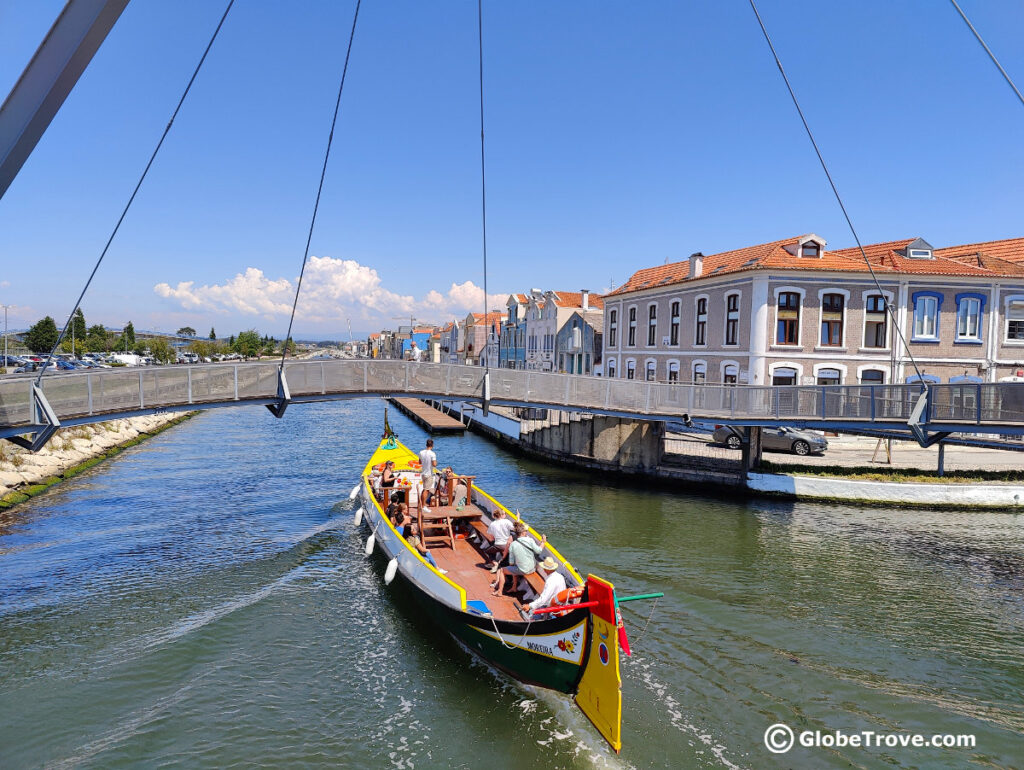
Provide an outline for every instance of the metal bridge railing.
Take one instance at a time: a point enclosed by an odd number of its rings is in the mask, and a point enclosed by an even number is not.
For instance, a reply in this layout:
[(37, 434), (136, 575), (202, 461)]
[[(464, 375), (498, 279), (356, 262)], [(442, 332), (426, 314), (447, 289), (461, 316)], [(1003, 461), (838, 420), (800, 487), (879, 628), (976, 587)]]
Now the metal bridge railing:
[[(922, 385), (766, 386), (684, 385), (513, 370), (490, 371), (490, 396), (493, 401), (561, 408), (568, 410), (716, 420), (783, 420), (907, 423), (922, 391)], [(42, 389), (57, 418), (64, 420), (195, 405), (256, 401), (263, 403), (278, 397), (278, 363), (270, 362), (100, 370), (44, 376)], [(381, 360), (290, 361), (286, 366), (286, 377), (292, 399), (305, 400), (367, 394), (419, 394), (474, 399), (482, 397), (484, 372), (480, 367)], [(1024, 425), (1024, 383), (932, 385), (924, 423), (982, 425)], [(14, 377), (0, 378), (0, 429), (33, 424), (32, 378)]]

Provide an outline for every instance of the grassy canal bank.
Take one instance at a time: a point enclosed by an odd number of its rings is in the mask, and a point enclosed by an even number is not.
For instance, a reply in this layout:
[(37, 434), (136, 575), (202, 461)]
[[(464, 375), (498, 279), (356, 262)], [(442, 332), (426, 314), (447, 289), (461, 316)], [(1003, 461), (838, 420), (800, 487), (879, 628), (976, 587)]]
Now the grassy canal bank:
[(189, 412), (183, 414), (146, 416), (62, 429), (58, 431), (43, 449), (34, 454), (7, 442), (0, 442), (0, 513), (44, 492), (61, 481), (75, 477), (84, 471), (194, 416), (198, 412)]

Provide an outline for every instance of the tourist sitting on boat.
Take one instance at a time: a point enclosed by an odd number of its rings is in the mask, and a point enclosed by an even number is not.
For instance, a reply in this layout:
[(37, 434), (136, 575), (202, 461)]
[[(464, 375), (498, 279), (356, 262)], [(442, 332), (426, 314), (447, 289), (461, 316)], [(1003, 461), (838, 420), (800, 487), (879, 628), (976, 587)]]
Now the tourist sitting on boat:
[(540, 545), (528, 534), (526, 526), (521, 522), (516, 522), (514, 526), (514, 537), (508, 548), (509, 565), (501, 568), (497, 573), (496, 580), (492, 585), (493, 590), (492, 594), (496, 596), (501, 595), (504, 587), (504, 577), (509, 574), (512, 578), (512, 593), (518, 590), (518, 580), (520, 576), (528, 575), (536, 572), (537, 558), (546, 546), (546, 536), (542, 536)]
[(433, 556), (422, 541), (418, 524), (413, 522), (408, 525), (407, 529), (409, 533), (406, 537), (408, 543), (420, 553), (427, 562), (442, 574), (446, 574), (446, 570), (440, 569)]
[(405, 503), (399, 502), (394, 507), (393, 512), (389, 514), (389, 519), (396, 529), (403, 527), (405, 523), (407, 507)]
[(439, 500), (438, 505), (453, 505), (454, 485), (454, 481), (455, 475), (453, 470), (450, 466), (445, 468), (441, 471), (440, 478), (437, 488), (437, 492)]
[(540, 596), (520, 608), (521, 615), (526, 619), (532, 619), (534, 610), (550, 606), (560, 592), (566, 591), (567, 586), (564, 575), (558, 571), (558, 563), (549, 555), (538, 565), (537, 570), (545, 579), (544, 588)]
[(506, 558), (509, 541), (514, 531), (513, 522), (508, 518), (503, 510), (499, 508), (494, 512), (492, 521), (488, 527), (486, 536), (488, 541), (484, 548), (484, 555), (490, 558), (490, 571), (495, 574)]
[(380, 486), (382, 490), (388, 488), (394, 488), (396, 477), (394, 471), (394, 460), (388, 460), (385, 464), (380, 481)]

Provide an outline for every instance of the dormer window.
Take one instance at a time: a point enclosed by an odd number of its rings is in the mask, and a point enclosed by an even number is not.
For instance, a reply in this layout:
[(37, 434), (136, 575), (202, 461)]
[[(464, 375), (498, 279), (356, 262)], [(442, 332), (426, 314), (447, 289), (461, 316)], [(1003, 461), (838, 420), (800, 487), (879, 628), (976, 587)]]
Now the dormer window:
[(819, 258), (821, 255), (821, 245), (814, 241), (807, 241), (801, 246), (800, 255), (803, 258)]
[(933, 248), (931, 244), (921, 238), (917, 238), (906, 246), (905, 253), (907, 258), (914, 259), (925, 259), (929, 260), (934, 259)]

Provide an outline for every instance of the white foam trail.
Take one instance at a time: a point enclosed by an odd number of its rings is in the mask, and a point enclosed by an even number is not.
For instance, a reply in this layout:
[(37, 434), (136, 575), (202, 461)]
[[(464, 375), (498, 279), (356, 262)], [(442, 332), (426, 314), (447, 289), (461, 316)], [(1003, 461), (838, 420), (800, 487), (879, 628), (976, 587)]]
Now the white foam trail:
[(668, 715), (670, 723), (680, 731), (695, 738), (707, 747), (710, 752), (723, 766), (732, 770), (742, 770), (741, 766), (734, 763), (725, 756), (727, 747), (716, 741), (712, 735), (687, 720), (684, 715), (680, 703), (672, 696), (667, 693), (668, 686), (655, 679), (650, 672), (652, 666), (650, 662), (641, 661), (634, 655), (631, 668), (638, 673), (641, 683), (655, 695), (656, 700), (663, 704)]
[[(590, 767), (633, 769), (633, 765), (628, 764), (621, 756), (615, 755), (588, 720), (579, 710), (569, 696), (544, 688), (535, 687), (511, 678), (480, 658), (458, 639), (454, 640), (469, 654), (471, 665), (478, 666), (489, 672), (497, 681), (501, 687), (520, 697), (527, 696), (518, 702), (521, 720), (530, 720), (528, 730), (540, 746), (550, 746), (558, 742), (566, 748), (575, 741), (571, 749), (575, 760), (583, 759)], [(554, 716), (536, 722), (539, 703)]]

